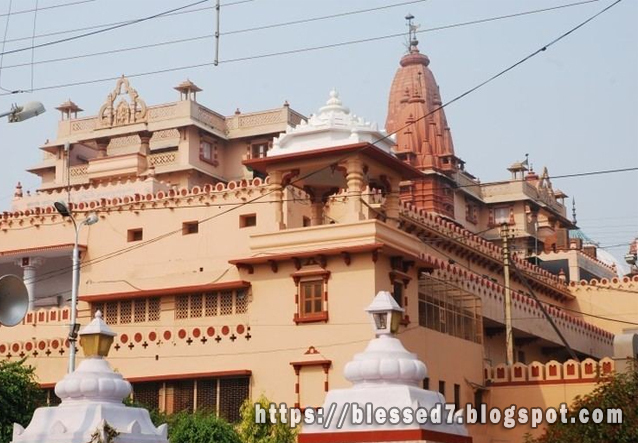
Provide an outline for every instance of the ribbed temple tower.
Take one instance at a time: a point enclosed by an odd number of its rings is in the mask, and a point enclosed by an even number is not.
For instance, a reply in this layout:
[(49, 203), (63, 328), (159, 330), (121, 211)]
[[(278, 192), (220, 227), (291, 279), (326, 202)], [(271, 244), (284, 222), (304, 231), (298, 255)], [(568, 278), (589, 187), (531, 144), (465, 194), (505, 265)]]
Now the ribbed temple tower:
[(396, 134), (395, 152), (399, 158), (422, 171), (424, 175), (422, 179), (413, 180), (401, 188), (401, 199), (421, 208), (454, 218), (454, 186), (456, 171), (463, 168), (463, 161), (456, 157), (451, 135), (443, 109), (439, 109), (442, 104), (439, 88), (432, 73), (428, 67), (430, 62), (427, 56), (420, 53), (416, 36), (417, 26), (412, 24), (413, 16), (406, 16), (410, 30), (410, 45), (408, 53), (401, 58), (399, 67), (392, 82), (389, 98), (386, 131)]

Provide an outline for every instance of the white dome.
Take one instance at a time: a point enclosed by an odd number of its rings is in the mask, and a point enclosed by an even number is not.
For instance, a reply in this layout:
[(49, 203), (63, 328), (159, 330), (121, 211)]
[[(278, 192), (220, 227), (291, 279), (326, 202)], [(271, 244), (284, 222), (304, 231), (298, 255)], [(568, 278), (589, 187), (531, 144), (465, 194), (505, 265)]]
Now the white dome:
[(321, 107), (318, 113), (310, 116), (309, 121), (303, 121), (296, 127), (288, 127), (285, 133), (273, 139), (273, 147), (268, 153), (269, 157), (280, 155), (305, 152), (314, 150), (360, 143), (371, 143), (388, 153), (394, 155), (391, 149), (394, 144), (393, 140), (386, 136), (385, 132), (380, 130), (377, 124), (366, 121), (362, 118), (350, 113), (349, 109), (343, 105), (336, 90), (333, 89), (325, 106)]

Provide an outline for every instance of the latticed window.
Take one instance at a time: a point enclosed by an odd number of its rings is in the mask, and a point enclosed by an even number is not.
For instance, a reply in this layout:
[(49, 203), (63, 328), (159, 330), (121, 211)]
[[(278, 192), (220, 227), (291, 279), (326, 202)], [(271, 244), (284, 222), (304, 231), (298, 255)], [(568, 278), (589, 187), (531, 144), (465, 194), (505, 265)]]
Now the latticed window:
[(205, 316), (209, 317), (210, 316), (218, 316), (218, 300), (219, 298), (217, 293), (205, 293)]
[(248, 304), (248, 295), (246, 289), (241, 289), (236, 291), (235, 296), (236, 296), (235, 305), (235, 309), (236, 313), (246, 313)]
[(221, 293), (220, 306), (220, 315), (231, 315), (233, 312), (233, 293), (230, 291), (226, 291)]
[(139, 300), (135, 300), (134, 311), (134, 316), (135, 322), (145, 322), (146, 320), (146, 307), (146, 299), (137, 299)]
[(179, 412), (184, 411), (189, 412), (193, 412), (194, 408), (194, 380), (182, 380), (180, 381), (176, 381), (172, 383), (173, 391), (173, 412)]
[(249, 396), (249, 377), (242, 377), (240, 378), (222, 378), (219, 383), (220, 393), (219, 415), (223, 418), (230, 422), (237, 422), (240, 418), (240, 408), (242, 404)]
[(196, 407), (198, 411), (206, 411), (216, 413), (217, 411), (217, 389), (218, 379), (202, 379), (197, 381), (197, 398)]
[(179, 319), (220, 316), (224, 316), (236, 314), (242, 314), (247, 312), (249, 299), (247, 289), (238, 289), (219, 292), (203, 293), (176, 296), (175, 301), (175, 318)]
[(202, 316), (203, 294), (194, 294), (190, 296), (190, 317), (197, 318)]
[(148, 301), (148, 321), (159, 321), (160, 319), (160, 298), (149, 298)]
[(175, 319), (183, 319), (188, 318), (189, 312), (189, 296), (187, 295), (176, 296), (175, 307)]
[(130, 323), (132, 318), (132, 302), (131, 300), (127, 300), (125, 301), (121, 301), (120, 304), (120, 313), (119, 322), (123, 324)]
[(119, 315), (118, 316), (119, 306), (119, 302), (107, 302), (105, 305), (105, 310), (103, 318), (107, 324), (117, 324)]
[[(170, 414), (180, 412), (205, 411), (215, 413), (231, 422), (237, 422), (240, 418), (240, 406), (249, 398), (250, 390), (250, 376), (238, 376), (236, 377), (211, 378), (180, 380), (161, 382), (146, 382), (133, 384), (133, 393), (135, 401), (150, 409), (159, 409)], [(166, 394), (165, 403), (160, 405), (160, 393), (162, 389)]]
[(157, 382), (142, 382), (133, 384), (133, 398), (135, 402), (150, 410), (159, 410), (159, 397), (160, 389), (162, 384)]
[(125, 300), (105, 302), (98, 302), (90, 304), (93, 316), (97, 310), (101, 311), (107, 324), (121, 324), (138, 323), (150, 321), (159, 321), (160, 317), (161, 305), (159, 296), (154, 298), (143, 298), (131, 300)]

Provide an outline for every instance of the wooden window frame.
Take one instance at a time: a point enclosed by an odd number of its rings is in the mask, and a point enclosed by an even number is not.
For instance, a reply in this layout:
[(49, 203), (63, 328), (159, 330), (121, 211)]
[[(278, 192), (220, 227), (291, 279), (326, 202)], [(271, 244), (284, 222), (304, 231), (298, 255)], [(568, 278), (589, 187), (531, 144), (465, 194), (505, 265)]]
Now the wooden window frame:
[[(215, 142), (207, 138), (200, 138), (199, 153), (199, 159), (203, 162), (211, 165), (216, 167), (220, 164), (217, 159), (217, 146)], [(210, 158), (207, 158), (204, 151), (204, 144), (210, 145)]]
[[(324, 269), (316, 270), (302, 270), (292, 274), (296, 288), (295, 299), (296, 307), (296, 311), (293, 317), (293, 321), (297, 324), (304, 323), (327, 322), (329, 320), (328, 307), (328, 282), (331, 272)], [(320, 282), (322, 286), (322, 292), (321, 296), (322, 306), (322, 310), (317, 313), (308, 314), (304, 313), (302, 305), (303, 299), (302, 289), (305, 282)]]
[[(249, 156), (252, 159), (266, 158), (270, 149), (270, 142), (267, 140), (257, 140), (251, 142), (249, 149), (250, 149)], [(265, 145), (265, 150), (258, 149)], [(256, 148), (259, 155), (255, 157)]]
[(407, 313), (408, 302), (407, 289), (409, 284), (412, 279), (409, 275), (403, 272), (396, 269), (394, 269), (389, 272), (389, 276), (392, 287), (392, 294), (394, 298), (394, 288), (395, 284), (402, 285), (402, 289), (403, 295), (402, 303), (399, 303), (400, 307), (404, 309), (404, 313), (401, 321), (401, 325), (405, 326), (409, 325), (410, 321), (409, 315)]

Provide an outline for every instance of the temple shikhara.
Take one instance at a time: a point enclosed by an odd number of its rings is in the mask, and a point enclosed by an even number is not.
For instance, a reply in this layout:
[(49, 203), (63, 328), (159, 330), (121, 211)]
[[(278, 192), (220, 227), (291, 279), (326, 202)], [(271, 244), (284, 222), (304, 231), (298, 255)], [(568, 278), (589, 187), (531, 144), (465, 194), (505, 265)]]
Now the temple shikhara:
[[(27, 170), (41, 178), (40, 188), (28, 191), (17, 184), (11, 208), (0, 214), (0, 276), (11, 273), (25, 280), (31, 309), (16, 327), (0, 327), (0, 359), (28, 358), (53, 405), (60, 402), (52, 388), (67, 372), (74, 222), (57, 211), (53, 203), (64, 201), (78, 224), (94, 213), (99, 221), (79, 228), (80, 269), (78, 323), (86, 327), (100, 310), (104, 322), (117, 334), (109, 355), (109, 364), (131, 384), (134, 401), (168, 413), (211, 409), (230, 421), (237, 421), (241, 402), (264, 394), (273, 401), (303, 407), (323, 405), (328, 392), (348, 388), (359, 379), (343, 368), (374, 338), (365, 309), (379, 292), (388, 292), (401, 315), (395, 341), (411, 362), (424, 362), (428, 371), (407, 380), (420, 398), (441, 398), (460, 407), (484, 403), (491, 407), (555, 407), (593, 389), (599, 376), (626, 369), (625, 360), (637, 351), (622, 345), (635, 336), (621, 324), (590, 315), (638, 311), (634, 296), (638, 275), (626, 276), (580, 231), (564, 191), (556, 188), (546, 167), (533, 170), (526, 158), (512, 158), (499, 182), (480, 182), (460, 157), (465, 147), (455, 145), (431, 62), (412, 34), (408, 50), (401, 58), (389, 91), (386, 130), (365, 119), (365, 110), (348, 109), (349, 90), (315, 91), (316, 109), (299, 112), (286, 102), (269, 110), (223, 115), (203, 105), (207, 93), (188, 79), (174, 88), (177, 101), (158, 105), (143, 101), (144, 84), (120, 77), (98, 110), (84, 111), (71, 99), (57, 107), (61, 115), (56, 136), (41, 146), (42, 161)], [(518, 442), (526, 432), (539, 433), (528, 426), (468, 425), (464, 442)]]

